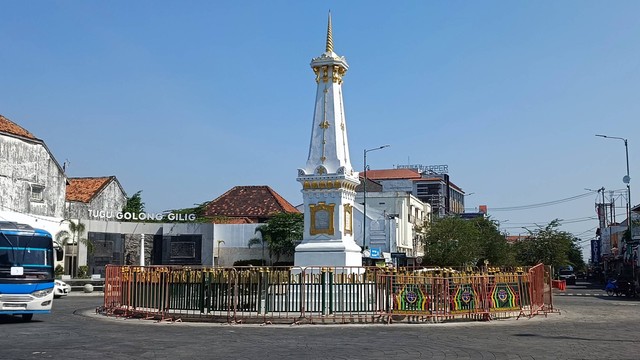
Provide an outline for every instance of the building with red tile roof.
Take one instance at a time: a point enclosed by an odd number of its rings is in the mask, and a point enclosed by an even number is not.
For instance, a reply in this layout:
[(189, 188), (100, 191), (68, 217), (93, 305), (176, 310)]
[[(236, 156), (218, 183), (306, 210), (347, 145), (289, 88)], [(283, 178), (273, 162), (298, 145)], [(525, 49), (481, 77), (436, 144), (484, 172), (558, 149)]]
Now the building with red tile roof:
[(204, 214), (208, 217), (214, 218), (218, 217), (232, 219), (243, 218), (247, 219), (253, 223), (261, 223), (267, 221), (274, 213), (300, 213), (297, 209), (280, 195), (268, 186), (236, 186), (214, 200), (207, 204)]
[(106, 177), (87, 177), (69, 178), (69, 184), (66, 191), (66, 217), (73, 219), (83, 219), (100, 218), (99, 212), (120, 212), (126, 203), (127, 197), (125, 192), (115, 176), (108, 176)]
[(0, 133), (10, 134), (15, 136), (20, 137), (26, 138), (34, 140), (39, 140), (31, 133), (22, 127), (1, 115), (0, 116)]
[(521, 241), (527, 240), (531, 239), (529, 235), (506, 235), (505, 238), (507, 242), (507, 243), (514, 244)]
[(65, 201), (66, 177), (63, 169), (43, 141), (21, 126), (0, 114), (0, 211), (6, 211), (23, 214), (56, 217), (63, 217)]

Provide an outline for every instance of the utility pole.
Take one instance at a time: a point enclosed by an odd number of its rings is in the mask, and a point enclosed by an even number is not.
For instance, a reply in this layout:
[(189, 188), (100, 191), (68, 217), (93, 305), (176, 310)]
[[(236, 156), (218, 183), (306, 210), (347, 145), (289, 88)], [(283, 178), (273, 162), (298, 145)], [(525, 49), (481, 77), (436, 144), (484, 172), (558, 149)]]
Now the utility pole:
[(626, 184), (627, 190), (627, 216), (628, 228), (630, 236), (630, 242), (633, 243), (633, 228), (631, 216), (631, 200), (630, 181), (629, 168), (628, 145), (628, 141), (626, 138), (618, 137), (607, 136), (607, 135), (596, 134), (596, 136), (605, 138), (612, 139), (620, 140), (624, 142), (625, 149), (626, 163), (626, 174), (623, 178), (623, 182)]
[(366, 205), (367, 197), (367, 187), (366, 189), (367, 181), (367, 169), (368, 171), (367, 162), (367, 153), (373, 151), (380, 150), (391, 146), (387, 144), (382, 146), (370, 149), (365, 149), (363, 153), (364, 155), (364, 173), (363, 196), (364, 201), (363, 206), (363, 248), (363, 252), (366, 248), (366, 229), (367, 207), (367, 203)]

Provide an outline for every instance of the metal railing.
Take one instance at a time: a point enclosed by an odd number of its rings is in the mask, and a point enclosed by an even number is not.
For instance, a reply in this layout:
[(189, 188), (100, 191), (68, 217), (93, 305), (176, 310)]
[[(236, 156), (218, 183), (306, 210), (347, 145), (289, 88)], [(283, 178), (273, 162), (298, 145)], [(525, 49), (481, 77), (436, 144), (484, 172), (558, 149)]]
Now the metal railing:
[(451, 269), (409, 269), (393, 270), (376, 267), (247, 267), (225, 268), (149, 266), (110, 266), (106, 267), (103, 312), (110, 315), (162, 319), (175, 319), (199, 321), (280, 323), (317, 322), (390, 322), (399, 320), (416, 321), (441, 321), (458, 318), (483, 319), (520, 315), (531, 316), (548, 312), (552, 307), (550, 284), (546, 283), (543, 264), (529, 269), (494, 269), (458, 271)]

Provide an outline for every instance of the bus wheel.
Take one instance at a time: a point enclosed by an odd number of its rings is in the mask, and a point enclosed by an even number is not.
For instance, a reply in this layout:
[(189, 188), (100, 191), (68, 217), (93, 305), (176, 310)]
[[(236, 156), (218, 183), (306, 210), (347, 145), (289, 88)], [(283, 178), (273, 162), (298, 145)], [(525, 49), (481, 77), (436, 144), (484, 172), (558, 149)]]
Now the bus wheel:
[(24, 322), (28, 322), (32, 320), (33, 316), (33, 314), (22, 314), (22, 321)]

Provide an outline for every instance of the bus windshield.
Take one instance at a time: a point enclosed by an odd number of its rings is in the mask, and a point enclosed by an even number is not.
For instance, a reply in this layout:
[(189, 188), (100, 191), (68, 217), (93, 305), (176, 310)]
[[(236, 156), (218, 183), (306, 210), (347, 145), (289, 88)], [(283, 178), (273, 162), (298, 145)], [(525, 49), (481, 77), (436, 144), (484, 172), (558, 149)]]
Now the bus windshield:
[(26, 224), (11, 222), (0, 221), (0, 315), (20, 315), (24, 321), (30, 321), (35, 314), (43, 314), (50, 313), (54, 296), (54, 255), (53, 240), (50, 233), (42, 229), (36, 229)]
[[(24, 235), (20, 234), (9, 234), (0, 232), (0, 279), (5, 280), (49, 280), (53, 278), (54, 259), (53, 256), (52, 241), (51, 237), (39, 236), (33, 233)], [(21, 269), (18, 271), (14, 269)]]

